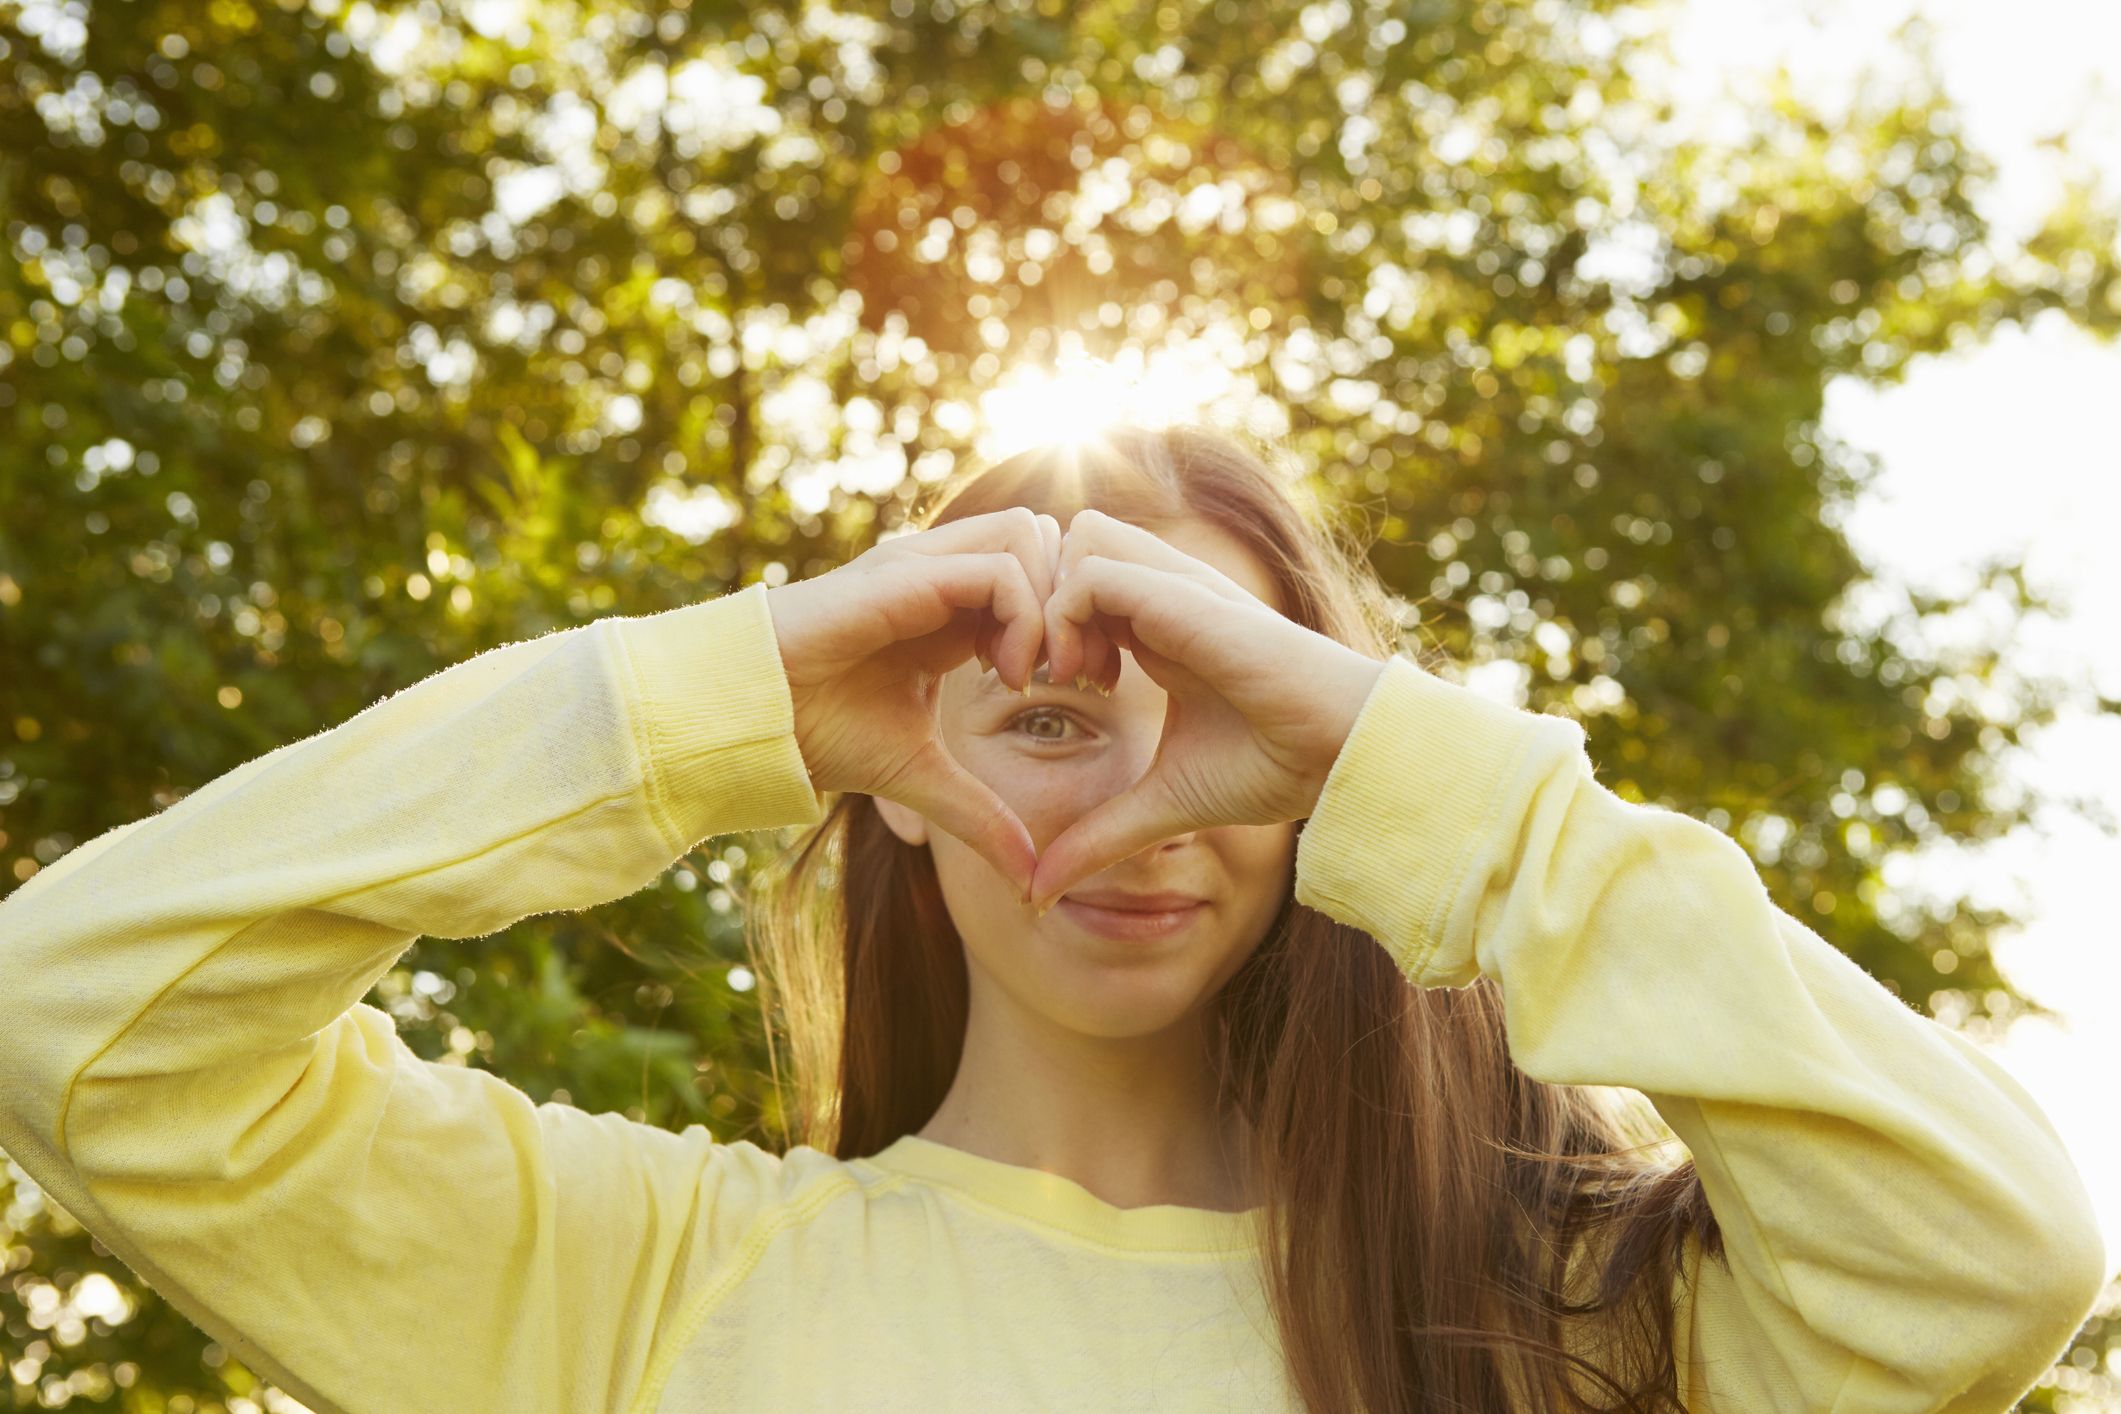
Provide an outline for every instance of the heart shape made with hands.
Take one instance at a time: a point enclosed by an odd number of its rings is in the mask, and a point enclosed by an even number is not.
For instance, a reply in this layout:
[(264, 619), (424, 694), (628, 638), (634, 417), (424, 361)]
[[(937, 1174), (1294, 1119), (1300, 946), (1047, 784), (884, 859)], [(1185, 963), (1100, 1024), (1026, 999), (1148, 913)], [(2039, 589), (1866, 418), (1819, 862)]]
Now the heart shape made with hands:
[[(1051, 683), (1082, 677), (1106, 692), (1118, 678), (1122, 647), (1168, 696), (1161, 737), (1146, 770), (1130, 786), (1084, 813), (1039, 851), (1024, 899), (1042, 916), (1062, 894), (1154, 843), (1195, 830), (1223, 825), (1274, 824), (1308, 817), (1359, 710), (1386, 664), (1297, 623), (1213, 566), (1141, 527), (1094, 510), (1078, 511), (1060, 540), (1052, 592), (1039, 607), (1041, 622), (1028, 667), (1011, 661), (1008, 675), (1025, 678), (1044, 660)], [(990, 664), (1013, 628), (1013, 619), (979, 634), (979, 656)]]

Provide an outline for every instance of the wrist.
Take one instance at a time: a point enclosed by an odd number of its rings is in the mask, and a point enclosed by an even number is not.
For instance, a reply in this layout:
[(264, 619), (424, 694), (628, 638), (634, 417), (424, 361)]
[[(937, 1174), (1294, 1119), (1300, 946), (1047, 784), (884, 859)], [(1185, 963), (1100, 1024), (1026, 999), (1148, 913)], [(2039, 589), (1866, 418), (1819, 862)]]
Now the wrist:
[(1373, 659), (1336, 643), (1341, 650), (1333, 670), (1319, 679), (1325, 686), (1318, 699), (1319, 707), (1317, 719), (1322, 727), (1321, 744), (1305, 788), (1303, 814), (1296, 818), (1308, 818), (1314, 810), (1325, 785), (1363, 710), (1384, 675), (1390, 660)]

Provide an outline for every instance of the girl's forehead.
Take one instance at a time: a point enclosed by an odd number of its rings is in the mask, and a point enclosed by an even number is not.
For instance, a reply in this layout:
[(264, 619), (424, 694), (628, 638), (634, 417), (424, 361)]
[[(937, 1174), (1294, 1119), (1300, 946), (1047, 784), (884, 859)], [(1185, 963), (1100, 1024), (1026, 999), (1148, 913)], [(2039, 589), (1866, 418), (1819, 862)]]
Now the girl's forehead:
[(1155, 533), (1167, 543), (1218, 570), (1270, 606), (1276, 605), (1280, 597), (1278, 588), (1256, 556), (1234, 535), (1213, 522), (1194, 517), (1159, 527)]

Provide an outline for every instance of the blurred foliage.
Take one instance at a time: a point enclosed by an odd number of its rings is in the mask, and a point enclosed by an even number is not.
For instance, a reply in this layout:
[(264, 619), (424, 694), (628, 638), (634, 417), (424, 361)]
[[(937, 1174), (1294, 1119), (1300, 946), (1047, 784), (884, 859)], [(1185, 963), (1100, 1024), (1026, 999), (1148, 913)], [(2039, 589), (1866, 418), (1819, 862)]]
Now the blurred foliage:
[[(2022, 1011), (1988, 957), (2004, 913), (1890, 886), (1892, 861), (1926, 841), (1982, 842), (2033, 818), (1995, 763), (2081, 686), (2019, 678), (2007, 658), (2013, 624), (2043, 609), (2012, 565), (1985, 566), (1974, 594), (1929, 599), (1873, 578), (1837, 527), (1874, 468), (1821, 432), (1823, 388), (1838, 375), (1876, 381), (2050, 308), (2103, 336), (2121, 324), (2114, 213), (2078, 187), (2023, 249), (1998, 250), (1970, 198), (1990, 174), (1932, 85), (1829, 123), (1781, 94), (1727, 147), (1673, 131), (1626, 62), (1659, 43), (1656, 14), (1600, 0), (1156, 4), (894, 0), (830, 9), (698, 0), (665, 8), (506, 0), (0, 0), (0, 887), (254, 757), (482, 649), (611, 613), (640, 614), (842, 563), (988, 435), (986, 395), (1024, 367), (1202, 349), (1227, 386), (1207, 412), (1280, 440), (1375, 533), (1374, 561), (1423, 616), (1419, 638), (1479, 672), (1519, 672), (1527, 703), (1583, 719), (1602, 778), (1623, 795), (1693, 812), (1746, 843), (1773, 894), (1912, 1004), (1978, 1033)], [(425, 1058), (495, 1068), (537, 1098), (784, 1142), (739, 927), (743, 880), (771, 841), (712, 840), (636, 897), (466, 943), (419, 942), (373, 996)], [(80, 1400), (154, 1411), (285, 1408), (14, 1173), (0, 1169), (0, 1342), (17, 1408)]]
[(2121, 1281), (2109, 1286), (2094, 1311), (2041, 1387), (2019, 1405), (2024, 1414), (2103, 1414), (2121, 1408)]

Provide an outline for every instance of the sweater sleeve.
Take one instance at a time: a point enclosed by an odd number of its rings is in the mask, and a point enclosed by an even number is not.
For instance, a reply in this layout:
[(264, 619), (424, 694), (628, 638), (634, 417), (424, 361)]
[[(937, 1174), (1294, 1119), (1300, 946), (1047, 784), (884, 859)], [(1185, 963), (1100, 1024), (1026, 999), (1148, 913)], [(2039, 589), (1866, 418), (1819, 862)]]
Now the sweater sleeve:
[(471, 939), (536, 913), (579, 910), (635, 892), (705, 836), (822, 818), (793, 734), (792, 707), (762, 584), (657, 615), (604, 620), (491, 649), (409, 686), (334, 727), (240, 765), (158, 814), (103, 833), (37, 874), (0, 904), (0, 1147), (161, 1295), (249, 1366), (318, 1410), (580, 1412), (627, 1407), (684, 1283), (735, 1247), (775, 1197), (779, 1159), (748, 1143), (718, 1144), (698, 1125), (679, 1133), (530, 1098), (491, 1072), (421, 1061), (398, 1036), (389, 1015), (359, 1000), (420, 934)]
[(1494, 702), (1394, 657), (1359, 714), (1299, 840), (1295, 899), (1373, 935), (1417, 987), (1465, 987), (1484, 974), (1502, 991), (1509, 1052), (1519, 1069), (1545, 1083), (1629, 1087), (1644, 1094), (1693, 1156), (1729, 1262), (1698, 1261), (1693, 1280), (1675, 1285), (1679, 1386), (1690, 1410), (1996, 1412), (2010, 1406), (2056, 1359), (2092, 1308), (2104, 1279), (2103, 1243), (2088, 1193), (2049, 1120), (2014, 1078), (1965, 1038), (1910, 1008), (1771, 899), (1743, 847), (1711, 826), (1670, 810), (1626, 802), (1595, 780), (1579, 723)]

